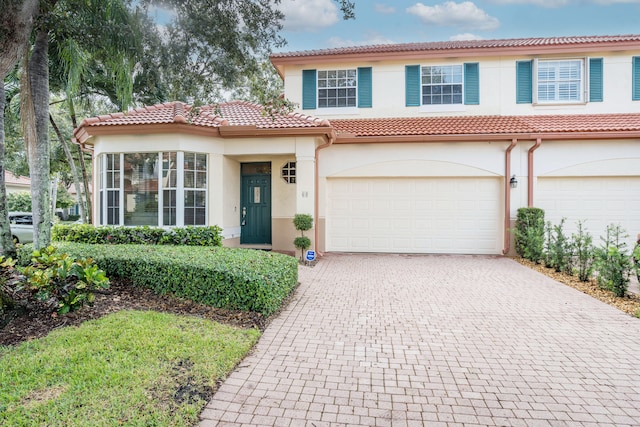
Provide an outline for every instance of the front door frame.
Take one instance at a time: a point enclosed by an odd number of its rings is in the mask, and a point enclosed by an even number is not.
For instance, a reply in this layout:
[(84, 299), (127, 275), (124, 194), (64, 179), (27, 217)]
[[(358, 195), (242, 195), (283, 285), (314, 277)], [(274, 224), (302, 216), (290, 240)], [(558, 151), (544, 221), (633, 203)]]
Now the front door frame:
[[(272, 191), (271, 162), (247, 162), (241, 164), (241, 182), (240, 199), (241, 203), (240, 216), (241, 225), (240, 244), (272, 244)], [(247, 165), (249, 169), (253, 169), (252, 166), (256, 166), (257, 170), (250, 173), (245, 173), (243, 165)], [(260, 172), (260, 165), (264, 165), (268, 172)]]

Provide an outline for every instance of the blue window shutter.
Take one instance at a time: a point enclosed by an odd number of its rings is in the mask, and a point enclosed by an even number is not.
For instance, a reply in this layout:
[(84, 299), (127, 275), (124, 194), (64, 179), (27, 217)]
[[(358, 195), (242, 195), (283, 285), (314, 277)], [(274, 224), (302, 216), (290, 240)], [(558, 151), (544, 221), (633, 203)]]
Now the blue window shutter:
[(589, 102), (603, 102), (603, 58), (589, 58)]
[(516, 61), (516, 103), (532, 103), (532, 69), (533, 61)]
[(464, 63), (464, 103), (467, 105), (479, 105), (479, 63)]
[(421, 96), (420, 73), (420, 66), (418, 65), (405, 66), (405, 74), (406, 96), (406, 106), (420, 106), (421, 102), (420, 98)]
[(358, 108), (372, 108), (372, 67), (362, 67), (357, 69), (358, 79), (357, 85), (358, 91)]
[(632, 100), (636, 101), (640, 100), (640, 56), (632, 57)]
[(316, 87), (317, 83), (316, 76), (316, 70), (315, 69), (311, 70), (302, 70), (302, 86), (303, 84), (302, 93), (302, 109), (316, 109)]

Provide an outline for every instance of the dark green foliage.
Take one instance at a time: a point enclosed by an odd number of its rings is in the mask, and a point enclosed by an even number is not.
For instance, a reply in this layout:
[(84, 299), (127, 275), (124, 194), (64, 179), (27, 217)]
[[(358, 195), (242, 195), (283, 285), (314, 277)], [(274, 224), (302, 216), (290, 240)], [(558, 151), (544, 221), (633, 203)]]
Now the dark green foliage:
[(294, 239), (294, 246), (299, 249), (304, 253), (311, 245), (311, 241), (308, 237), (304, 236), (301, 236)]
[[(633, 260), (635, 272), (639, 283), (639, 289), (640, 287), (640, 243), (639, 243), (635, 246), (633, 254)], [(640, 242), (640, 238), (639, 241)]]
[(547, 245), (548, 251), (545, 258), (547, 267), (554, 268), (558, 272), (564, 272), (568, 274), (572, 273), (571, 268), (572, 250), (571, 243), (568, 238), (564, 233), (564, 227), (565, 219), (563, 217), (558, 225), (551, 226), (549, 225), (547, 233), (548, 239)]
[(532, 207), (518, 209), (515, 233), (515, 244), (516, 252), (524, 258), (537, 263), (543, 258), (544, 240), (544, 210)]
[(302, 232), (302, 236), (304, 231), (309, 231), (313, 226), (313, 217), (308, 214), (296, 214), (293, 219), (293, 222), (296, 229)]
[(594, 248), (592, 236), (584, 228), (583, 221), (577, 221), (577, 233), (572, 234), (571, 243), (573, 250), (573, 258), (572, 260), (573, 270), (577, 273), (580, 280), (586, 282), (591, 278), (594, 268)]
[(57, 251), (54, 247), (50, 246), (41, 250), (31, 252), (21, 248), (22, 258), (30, 258), (24, 267), (14, 268), (14, 263), (10, 261), (4, 261), (0, 266), (4, 278), (12, 278), (4, 281), (4, 293), (11, 301), (28, 309), (44, 309), (54, 311), (63, 314), (77, 310), (85, 304), (92, 305), (94, 298), (94, 290), (109, 287), (109, 281), (104, 272), (97, 267), (91, 258), (81, 258), (77, 259), (65, 253)]
[(16, 212), (31, 212), (31, 194), (28, 192), (16, 192), (7, 194), (7, 207), (9, 211)]
[(74, 224), (70, 225), (55, 225), (52, 230), (52, 240), (82, 243), (101, 244), (141, 244), (164, 245), (207, 246), (222, 246), (221, 228), (217, 226), (201, 227), (190, 226), (177, 228), (167, 229), (156, 227), (93, 226), (88, 224)]
[(295, 258), (282, 254), (252, 250), (215, 247), (156, 246), (146, 245), (97, 245), (59, 242), (55, 245), (68, 254), (80, 254), (94, 258), (97, 265), (105, 271), (110, 278), (129, 278), (135, 286), (149, 287), (158, 293), (169, 293), (213, 306), (234, 309), (255, 311), (268, 315), (278, 310), (283, 301), (291, 292), (297, 284), (297, 262)]
[(611, 290), (616, 296), (621, 297), (625, 296), (629, 283), (632, 266), (631, 258), (627, 250), (624, 240), (627, 236), (626, 232), (618, 225), (611, 224), (607, 228), (605, 237), (601, 237), (603, 245), (596, 249), (596, 268), (598, 272), (597, 280), (600, 288)]

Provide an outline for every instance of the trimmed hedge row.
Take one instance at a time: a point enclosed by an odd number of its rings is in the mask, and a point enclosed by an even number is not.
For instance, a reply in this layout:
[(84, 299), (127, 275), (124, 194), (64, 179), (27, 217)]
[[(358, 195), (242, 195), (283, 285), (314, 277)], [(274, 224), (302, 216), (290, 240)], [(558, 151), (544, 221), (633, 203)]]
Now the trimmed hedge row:
[(88, 224), (73, 224), (69, 225), (55, 225), (52, 229), (52, 240), (82, 243), (99, 244), (141, 244), (164, 245), (209, 246), (222, 246), (222, 229), (218, 226), (201, 227), (191, 226), (166, 229), (158, 227), (95, 226)]
[[(254, 311), (269, 315), (278, 310), (283, 301), (297, 285), (298, 273), (298, 263), (295, 258), (282, 254), (252, 250), (214, 247), (153, 246), (147, 245), (99, 245), (59, 242), (54, 244), (60, 251), (76, 257), (90, 257), (111, 278), (124, 278), (131, 279), (134, 285), (150, 288), (159, 294), (170, 293), (202, 303), (217, 307)], [(25, 245), (20, 249), (19, 256), (21, 263), (29, 260), (31, 245)]]

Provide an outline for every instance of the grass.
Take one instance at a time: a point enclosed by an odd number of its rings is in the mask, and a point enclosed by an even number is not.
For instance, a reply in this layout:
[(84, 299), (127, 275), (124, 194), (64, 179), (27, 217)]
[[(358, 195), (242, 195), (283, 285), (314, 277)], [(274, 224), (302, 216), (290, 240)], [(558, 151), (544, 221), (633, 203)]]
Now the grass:
[(214, 390), (217, 381), (225, 377), (254, 345), (260, 335), (259, 331), (238, 329), (203, 319), (149, 311), (123, 311), (87, 322), (79, 326), (60, 329), (41, 339), (26, 342), (16, 347), (0, 347), (0, 425), (21, 426), (45, 425), (50, 426), (192, 426), (197, 423), (199, 414)]

